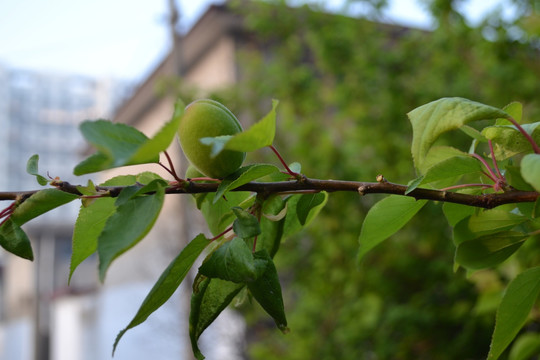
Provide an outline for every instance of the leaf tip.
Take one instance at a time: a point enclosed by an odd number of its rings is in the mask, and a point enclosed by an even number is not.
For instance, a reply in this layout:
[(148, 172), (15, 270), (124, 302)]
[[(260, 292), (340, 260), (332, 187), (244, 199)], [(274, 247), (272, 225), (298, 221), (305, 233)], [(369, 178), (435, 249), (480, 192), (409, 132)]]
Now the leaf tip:
[(115, 353), (116, 350), (120, 340), (128, 329), (129, 328), (124, 328), (126, 329), (121, 330), (116, 337), (116, 338), (114, 342), (111, 356), (114, 357)]

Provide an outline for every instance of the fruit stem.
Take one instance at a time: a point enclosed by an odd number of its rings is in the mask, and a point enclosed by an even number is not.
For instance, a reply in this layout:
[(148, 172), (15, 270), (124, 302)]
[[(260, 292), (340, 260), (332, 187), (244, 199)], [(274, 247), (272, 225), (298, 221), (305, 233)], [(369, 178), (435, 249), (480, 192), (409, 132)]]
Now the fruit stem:
[(300, 174), (297, 173), (291, 170), (286, 163), (283, 158), (278, 151), (273, 145), (270, 145), (269, 147), (275, 154), (277, 156), (281, 163), (285, 168), (288, 174), (295, 178), (298, 178)]
[(533, 149), (536, 154), (540, 154), (540, 147), (534, 140), (531, 135), (527, 133), (524, 129), (513, 117), (510, 117), (506, 119), (509, 121), (518, 129), (531, 145)]

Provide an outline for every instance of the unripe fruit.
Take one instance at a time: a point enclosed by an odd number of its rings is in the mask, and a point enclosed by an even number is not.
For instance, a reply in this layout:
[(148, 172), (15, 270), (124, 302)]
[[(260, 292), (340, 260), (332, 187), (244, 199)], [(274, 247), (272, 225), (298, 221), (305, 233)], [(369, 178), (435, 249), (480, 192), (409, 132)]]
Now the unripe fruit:
[(202, 100), (196, 100), (187, 106), (180, 122), (178, 133), (181, 146), (186, 156), (192, 165), (203, 174), (209, 177), (221, 179), (237, 170), (242, 165), (246, 153), (229, 150), (224, 150), (214, 157), (211, 157), (211, 146), (205, 145), (200, 142), (200, 139), (206, 137), (213, 137), (225, 135), (233, 135), (242, 131), (242, 126), (232, 112), (223, 105), (213, 100), (204, 99)]
[(205, 175), (203, 174), (198, 170), (191, 164), (189, 164), (184, 177), (186, 179), (198, 178), (205, 177)]

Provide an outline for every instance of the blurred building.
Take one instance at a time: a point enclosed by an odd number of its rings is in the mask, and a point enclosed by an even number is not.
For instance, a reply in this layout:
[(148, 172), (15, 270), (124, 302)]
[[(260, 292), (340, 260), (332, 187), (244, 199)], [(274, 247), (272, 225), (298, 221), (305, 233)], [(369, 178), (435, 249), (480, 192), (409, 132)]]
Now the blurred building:
[[(109, 79), (95, 79), (76, 75), (40, 72), (0, 66), (0, 152), (0, 190), (7, 191), (31, 190), (40, 188), (34, 177), (26, 173), (26, 161), (34, 154), (40, 154), (40, 173), (45, 176), (58, 177), (72, 181), (72, 169), (81, 159), (85, 144), (78, 130), (79, 123), (87, 119), (104, 118), (110, 117), (119, 104), (128, 96), (132, 88), (128, 82)], [(33, 243), (35, 258), (33, 263), (0, 251), (0, 359), (10, 360), (25, 359), (48, 359), (47, 354), (50, 350), (53, 319), (52, 305), (57, 294), (68, 292), (76, 294), (96, 289), (95, 260), (83, 265), (77, 277), (73, 279), (71, 287), (67, 287), (71, 247), (71, 233), (78, 209), (78, 204), (69, 204), (29, 223), (25, 228)]]

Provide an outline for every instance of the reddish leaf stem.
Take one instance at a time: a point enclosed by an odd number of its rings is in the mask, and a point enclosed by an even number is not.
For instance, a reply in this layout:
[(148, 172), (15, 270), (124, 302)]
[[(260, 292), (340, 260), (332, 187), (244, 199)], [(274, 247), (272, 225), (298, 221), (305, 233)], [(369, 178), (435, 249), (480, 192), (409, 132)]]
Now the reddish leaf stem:
[(211, 242), (216, 240), (223, 236), (228, 232), (232, 230), (233, 228), (234, 227), (230, 226), (221, 233), (217, 235), (210, 239)]
[(285, 168), (288, 174), (295, 178), (296, 178), (300, 175), (299, 174), (291, 170), (278, 151), (273, 145), (270, 145), (269, 147), (275, 154), (278, 158), (281, 163)]
[(175, 177), (177, 177), (175, 173), (173, 172), (166, 166), (163, 163), (159, 162), (158, 161), (158, 165), (159, 165), (175, 178), (175, 179), (178, 183), (178, 179)]
[(8, 216), (13, 210), (14, 203), (11, 204), (11, 205), (4, 209), (0, 212), (0, 218), (5, 217), (3, 216)]
[(484, 166), (489, 173), (485, 173), (495, 184), (499, 178), (498, 177), (493, 171), (487, 163), (482, 157), (477, 154), (474, 153), (470, 155), (472, 156), (479, 160)]
[(171, 174), (174, 178), (174, 179), (180, 183), (182, 183), (185, 181), (184, 180), (180, 178), (176, 171), (174, 167), (174, 165), (167, 151), (163, 151), (164, 154), (167, 159), (169, 165), (169, 169), (160, 162), (159, 161), (159, 165), (160, 165)]
[(456, 185), (440, 189), (440, 191), (445, 191), (449, 190), (466, 188), (471, 187), (475, 187), (490, 188), (494, 187), (492, 185), (476, 183), (472, 183), (474, 184), (464, 184)]
[(485, 171), (482, 171), (483, 174), (487, 177), (494, 182), (498, 181), (497, 180), (493, 178), (492, 177), (492, 176)]
[(493, 145), (491, 140), (488, 140), (488, 142), (490, 150), (492, 162), (496, 172), (498, 176), (496, 177), (501, 180), (505, 179), (501, 172), (500, 171), (495, 157)]
[(0, 227), (8, 220), (13, 213), (15, 209), (16, 205), (15, 207), (16, 202), (14, 200), (14, 202), (0, 212), (0, 219), (5, 218), (0, 223)]

